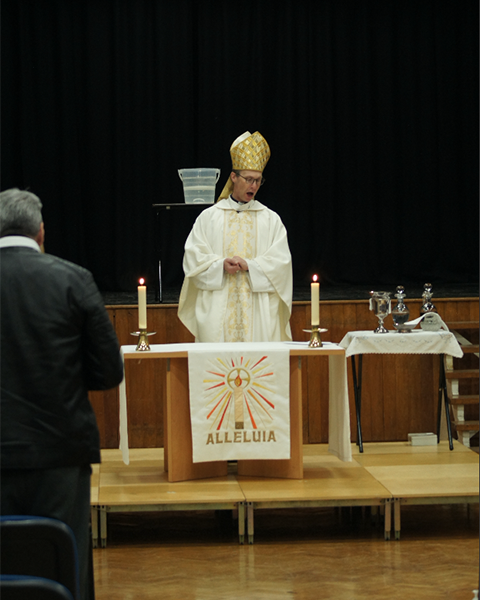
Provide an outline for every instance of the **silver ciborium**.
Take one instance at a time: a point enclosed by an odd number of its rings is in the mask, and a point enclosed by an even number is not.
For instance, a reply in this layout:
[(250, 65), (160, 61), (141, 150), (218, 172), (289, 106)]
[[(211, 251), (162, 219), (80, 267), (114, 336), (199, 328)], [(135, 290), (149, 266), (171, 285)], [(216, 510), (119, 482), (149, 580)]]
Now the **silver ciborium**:
[(370, 293), (370, 310), (378, 317), (379, 323), (378, 327), (374, 331), (374, 333), (388, 333), (388, 330), (384, 327), (383, 322), (385, 318), (391, 311), (391, 305), (390, 292), (386, 292), (382, 291), (378, 292), (372, 291)]

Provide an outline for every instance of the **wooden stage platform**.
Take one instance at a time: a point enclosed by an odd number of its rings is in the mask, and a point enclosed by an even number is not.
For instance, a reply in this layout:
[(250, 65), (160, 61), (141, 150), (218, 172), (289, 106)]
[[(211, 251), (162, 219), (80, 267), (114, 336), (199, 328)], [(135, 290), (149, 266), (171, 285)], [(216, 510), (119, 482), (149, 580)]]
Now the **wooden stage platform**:
[(455, 441), (453, 451), (449, 450), (447, 440), (435, 446), (412, 446), (406, 442), (364, 443), (364, 452), (360, 454), (356, 445), (352, 444), (353, 462), (343, 462), (328, 453), (327, 444), (310, 444), (304, 446), (304, 479), (292, 480), (237, 476), (235, 463), (229, 464), (229, 473), (223, 477), (183, 482), (169, 483), (163, 468), (163, 449), (130, 449), (130, 466), (123, 463), (120, 450), (108, 449), (102, 450), (102, 464), (93, 466), (91, 502), (93, 542), (94, 547), (107, 547), (107, 514), (112, 513), (218, 510), (238, 511), (238, 531), (240, 543), (254, 542), (254, 513), (258, 510), (270, 508), (299, 509), (313, 507), (348, 507), (361, 506), (376, 507), (384, 517), (384, 538), (390, 539), (393, 525), (395, 539), (400, 539), (401, 523), (401, 506), (407, 504), (470, 504), (479, 502), (479, 454)]

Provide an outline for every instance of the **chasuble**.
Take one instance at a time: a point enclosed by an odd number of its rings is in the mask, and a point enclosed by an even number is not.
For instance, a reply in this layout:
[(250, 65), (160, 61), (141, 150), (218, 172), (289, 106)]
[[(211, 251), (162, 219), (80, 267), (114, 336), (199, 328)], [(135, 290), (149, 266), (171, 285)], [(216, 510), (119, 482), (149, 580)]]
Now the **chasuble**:
[[(180, 296), (178, 316), (199, 342), (258, 342), (291, 340), (290, 319), (292, 304), (293, 279), (291, 259), (286, 230), (279, 216), (256, 199), (244, 205), (228, 198), (203, 211), (197, 219), (186, 241), (183, 265), (185, 277)], [(247, 260), (249, 270), (230, 275), (224, 271), (223, 259), (237, 255)]]

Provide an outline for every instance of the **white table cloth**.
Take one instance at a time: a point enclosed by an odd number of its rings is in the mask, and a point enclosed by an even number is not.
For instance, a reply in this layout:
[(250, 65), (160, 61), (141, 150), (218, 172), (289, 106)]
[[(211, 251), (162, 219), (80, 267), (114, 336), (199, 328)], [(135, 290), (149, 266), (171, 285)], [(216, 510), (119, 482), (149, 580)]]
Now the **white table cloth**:
[(396, 331), (382, 334), (371, 331), (356, 331), (348, 332), (341, 341), (339, 345), (346, 349), (346, 357), (359, 354), (447, 354), (459, 358), (463, 357), (463, 352), (454, 335), (448, 331), (429, 332), (415, 329), (407, 333), (400, 333)]

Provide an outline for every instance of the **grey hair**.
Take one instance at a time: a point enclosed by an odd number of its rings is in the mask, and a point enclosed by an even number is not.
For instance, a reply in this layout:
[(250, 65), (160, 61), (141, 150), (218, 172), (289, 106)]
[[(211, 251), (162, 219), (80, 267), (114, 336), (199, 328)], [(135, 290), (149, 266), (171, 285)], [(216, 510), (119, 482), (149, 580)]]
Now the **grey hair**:
[(38, 233), (43, 220), (41, 211), (42, 204), (39, 198), (31, 192), (19, 190), (18, 188), (13, 188), (0, 193), (0, 238), (9, 235), (23, 235), (31, 237), (35, 237)]

